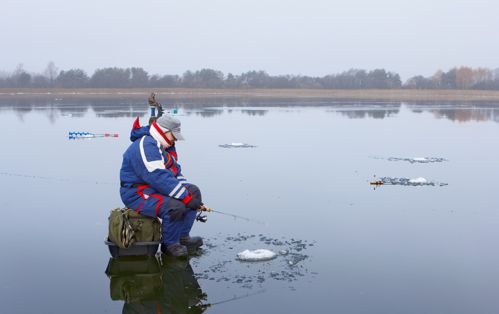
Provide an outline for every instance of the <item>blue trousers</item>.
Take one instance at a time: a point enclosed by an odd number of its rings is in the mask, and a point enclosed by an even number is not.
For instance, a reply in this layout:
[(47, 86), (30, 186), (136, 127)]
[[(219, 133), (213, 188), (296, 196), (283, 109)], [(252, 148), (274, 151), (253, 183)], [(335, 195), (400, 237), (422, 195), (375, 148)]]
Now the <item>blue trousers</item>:
[[(188, 237), (194, 223), (197, 212), (198, 211), (187, 209), (185, 204), (178, 200), (173, 198), (158, 194), (152, 194), (143, 203), (140, 208), (140, 214), (151, 217), (159, 217), (162, 222), (162, 242), (167, 245), (179, 243), (180, 237)], [(201, 193), (199, 189), (196, 185), (186, 183), (185, 185), (188, 190), (192, 193), (192, 197), (201, 199)], [(173, 210), (181, 210), (186, 212), (182, 219), (175, 221), (171, 220), (169, 213)]]

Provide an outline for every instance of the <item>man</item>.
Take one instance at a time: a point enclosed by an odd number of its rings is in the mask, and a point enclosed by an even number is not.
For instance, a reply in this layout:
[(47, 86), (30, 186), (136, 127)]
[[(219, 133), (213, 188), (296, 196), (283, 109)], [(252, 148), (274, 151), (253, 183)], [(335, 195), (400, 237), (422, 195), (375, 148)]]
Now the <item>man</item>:
[(124, 153), (120, 176), (121, 183), (120, 194), (125, 205), (143, 215), (162, 218), (162, 242), (161, 249), (165, 254), (177, 257), (185, 257), (188, 253), (200, 247), (203, 243), (202, 238), (189, 235), (196, 216), (196, 212), (202, 204), (201, 192), (197, 186), (187, 183), (181, 172), (181, 168), (177, 161), (177, 154), (175, 148), (175, 141), (184, 139), (180, 131), (181, 122), (166, 114), (151, 123), (150, 127), (141, 127), (137, 119), (134, 124), (131, 135), (132, 143)]
[[(155, 93), (151, 93), (150, 97), (148, 98), (148, 102), (150, 110), (150, 114), (149, 125), (158, 118), (162, 116), (164, 111), (161, 104), (156, 101), (155, 96), (156, 95)], [(156, 108), (157, 110), (157, 115), (156, 112)]]

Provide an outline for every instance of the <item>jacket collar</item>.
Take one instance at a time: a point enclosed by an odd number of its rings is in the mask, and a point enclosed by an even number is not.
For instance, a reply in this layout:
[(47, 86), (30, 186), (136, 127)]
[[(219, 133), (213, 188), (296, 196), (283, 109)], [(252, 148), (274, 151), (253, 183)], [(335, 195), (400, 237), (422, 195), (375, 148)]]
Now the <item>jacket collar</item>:
[(168, 131), (169, 130), (160, 126), (154, 121), (151, 125), (149, 132), (152, 137), (156, 140), (165, 148), (172, 146), (172, 141), (168, 140), (164, 133)]

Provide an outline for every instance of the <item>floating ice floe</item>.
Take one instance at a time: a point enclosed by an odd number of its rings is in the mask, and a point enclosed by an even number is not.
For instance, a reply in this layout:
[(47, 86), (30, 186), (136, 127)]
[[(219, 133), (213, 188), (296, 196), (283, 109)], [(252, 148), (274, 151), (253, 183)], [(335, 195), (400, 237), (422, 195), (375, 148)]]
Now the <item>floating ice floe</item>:
[(237, 259), (241, 261), (266, 261), (274, 259), (277, 255), (275, 252), (265, 249), (259, 249), (255, 250), (245, 250), (237, 254)]
[(418, 184), (426, 184), (428, 182), (427, 179), (426, 179), (422, 177), (417, 177), (419, 178), (414, 178), (409, 180), (409, 183)]
[(256, 147), (256, 146), (244, 143), (231, 143), (229, 144), (223, 144), (219, 145), (219, 147), (226, 148), (251, 148)]
[[(201, 271), (195, 274), (197, 279), (213, 281), (224, 285), (233, 292), (237, 289), (245, 289), (264, 288), (268, 280), (281, 281), (291, 290), (295, 289), (294, 282), (307, 279), (318, 274), (310, 268), (310, 257), (306, 252), (316, 243), (298, 239), (282, 237), (276, 238), (261, 234), (238, 234), (225, 235), (219, 234), (214, 237), (206, 238), (205, 245), (209, 250), (202, 250), (203, 259), (194, 257), (191, 261), (193, 266)], [(250, 248), (263, 248), (276, 254), (272, 262), (256, 261), (243, 261), (237, 258), (237, 251), (242, 253)], [(246, 264), (242, 267), (241, 262)]]
[(429, 160), (425, 157), (416, 157), (411, 159), (413, 160), (411, 161), (418, 162), (426, 162)]
[(427, 180), (427, 179), (422, 177), (412, 178), (399, 178), (384, 177), (380, 178), (380, 182), (381, 181), (383, 185), (393, 185), (414, 186), (444, 186), (449, 185), (446, 183), (436, 182)]
[(386, 159), (389, 161), (406, 161), (412, 163), (433, 163), (449, 161), (447, 159), (438, 157), (422, 157), (404, 158), (394, 157), (390, 157)]

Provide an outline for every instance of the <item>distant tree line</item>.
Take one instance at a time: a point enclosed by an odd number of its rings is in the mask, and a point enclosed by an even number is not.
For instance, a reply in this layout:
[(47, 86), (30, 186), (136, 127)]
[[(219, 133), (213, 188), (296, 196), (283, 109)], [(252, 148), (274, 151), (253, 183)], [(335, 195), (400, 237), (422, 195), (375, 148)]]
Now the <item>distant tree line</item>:
[(407, 80), (403, 87), (417, 89), (474, 89), (499, 90), (499, 68), (494, 70), (483, 68), (474, 68), (462, 66), (458, 68), (453, 68), (446, 72), (439, 70), (432, 76), (428, 77), (419, 76), (415, 76)]
[(43, 73), (31, 73), (25, 70), (20, 64), (13, 73), (0, 76), (0, 87), (65, 88), (143, 88), (147, 87), (162, 88), (288, 88), (331, 89), (472, 89), (499, 89), (499, 69), (493, 70), (482, 68), (461, 67), (452, 69), (446, 72), (439, 70), (432, 76), (428, 77), (420, 76), (414, 76), (403, 83), (399, 74), (381, 69), (376, 69), (369, 71), (358, 69), (352, 69), (338, 74), (334, 74), (318, 77), (295, 75), (281, 75), (273, 76), (263, 71), (251, 71), (236, 75), (230, 73), (226, 75), (220, 71), (209, 69), (204, 69), (196, 71), (188, 71), (181, 75), (151, 75), (142, 68), (137, 67), (125, 68), (111, 67), (98, 69), (90, 76), (82, 69), (59, 70), (51, 61)]

